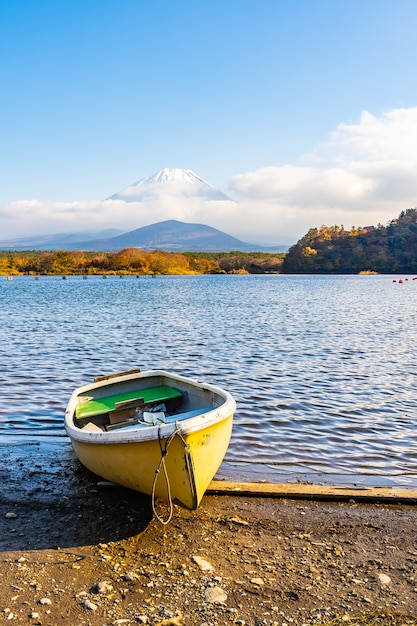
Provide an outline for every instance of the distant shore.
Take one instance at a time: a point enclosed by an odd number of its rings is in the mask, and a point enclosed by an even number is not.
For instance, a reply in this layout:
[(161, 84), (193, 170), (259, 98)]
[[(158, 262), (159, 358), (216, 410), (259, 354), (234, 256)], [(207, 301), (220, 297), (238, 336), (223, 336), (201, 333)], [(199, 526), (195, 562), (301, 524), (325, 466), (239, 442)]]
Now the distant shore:
[(251, 274), (280, 273), (286, 253), (242, 252), (168, 252), (156, 250), (150, 251), (133, 248), (127, 248), (116, 252), (90, 252), (77, 250), (71, 251), (62, 250), (48, 251), (0, 251), (0, 275), (6, 276), (21, 275), (86, 275), (161, 275), (241, 273)]

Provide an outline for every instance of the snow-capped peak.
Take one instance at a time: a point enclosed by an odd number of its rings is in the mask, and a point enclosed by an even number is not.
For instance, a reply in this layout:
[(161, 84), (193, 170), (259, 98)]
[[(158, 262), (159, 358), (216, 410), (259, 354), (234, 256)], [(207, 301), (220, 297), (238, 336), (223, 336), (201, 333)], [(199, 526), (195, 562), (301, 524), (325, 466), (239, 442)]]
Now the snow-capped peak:
[(170, 168), (164, 168), (150, 176), (140, 180), (136, 185), (143, 184), (162, 183), (179, 182), (183, 182), (200, 185), (201, 184), (214, 188), (212, 185), (200, 177), (192, 171), (188, 169)]
[(155, 194), (180, 195), (191, 197), (197, 196), (207, 200), (215, 200), (230, 201), (232, 199), (189, 169), (169, 168), (165, 168), (152, 175), (142, 179), (121, 191), (111, 196), (109, 199), (116, 200), (123, 200), (127, 202), (142, 202), (148, 197)]

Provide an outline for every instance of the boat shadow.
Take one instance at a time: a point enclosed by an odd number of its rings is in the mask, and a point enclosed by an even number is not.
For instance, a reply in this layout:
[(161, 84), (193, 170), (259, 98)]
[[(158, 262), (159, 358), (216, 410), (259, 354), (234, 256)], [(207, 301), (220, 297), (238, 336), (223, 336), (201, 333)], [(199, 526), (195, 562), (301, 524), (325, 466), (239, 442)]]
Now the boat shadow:
[(120, 487), (107, 484), (82, 466), (69, 445), (55, 447), (48, 444), (24, 444), (0, 449), (0, 478), (2, 485), (0, 496), (0, 552), (78, 547), (118, 541), (136, 536), (146, 529), (152, 518), (151, 497)]

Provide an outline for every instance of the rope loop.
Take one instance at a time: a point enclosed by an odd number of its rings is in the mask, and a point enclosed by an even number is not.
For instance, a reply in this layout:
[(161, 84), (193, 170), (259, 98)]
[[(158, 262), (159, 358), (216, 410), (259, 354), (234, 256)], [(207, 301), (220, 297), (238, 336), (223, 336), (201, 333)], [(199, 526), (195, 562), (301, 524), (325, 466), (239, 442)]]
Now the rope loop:
[[(160, 434), (161, 424), (158, 429), (158, 438), (161, 454), (161, 458), (155, 472), (152, 488), (152, 509), (155, 516), (160, 523), (166, 525), (171, 521), (173, 515), (174, 507), (171, 494), (171, 488), (168, 474), (165, 462), (165, 458), (168, 453), (168, 448), (173, 440), (177, 435), (182, 441), (186, 450), (188, 447), (183, 437), (177, 420), (175, 431), (166, 439), (164, 448), (163, 446)], [(165, 520), (157, 513), (155, 501), (156, 499), (155, 493), (158, 476), (161, 469), (163, 470), (168, 493), (169, 511), (169, 515)]]

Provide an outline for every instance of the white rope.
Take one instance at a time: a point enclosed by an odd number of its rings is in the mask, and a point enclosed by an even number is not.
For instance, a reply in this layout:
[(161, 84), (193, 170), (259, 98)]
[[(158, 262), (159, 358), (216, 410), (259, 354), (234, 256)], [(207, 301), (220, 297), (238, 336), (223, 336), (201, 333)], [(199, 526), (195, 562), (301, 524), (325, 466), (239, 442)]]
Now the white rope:
[[(167, 472), (165, 462), (165, 458), (166, 457), (162, 456), (159, 464), (157, 470), (156, 470), (152, 488), (152, 509), (155, 516), (160, 523), (166, 525), (171, 521), (173, 514), (173, 504), (171, 494), (169, 478)], [(168, 495), (168, 500), (170, 509), (168, 518), (165, 520), (157, 513), (155, 503), (155, 492), (156, 484), (159, 472), (162, 466), (165, 477), (167, 487)]]
[[(161, 450), (161, 458), (155, 473), (155, 475), (152, 487), (152, 509), (155, 516), (160, 523), (166, 525), (171, 521), (174, 509), (171, 492), (170, 482), (165, 462), (165, 458), (168, 453), (168, 448), (175, 436), (179, 436), (183, 442), (186, 448), (187, 445), (181, 433), (178, 423), (176, 421), (176, 429), (166, 441), (164, 450), (162, 448), (160, 434), (161, 424), (158, 430), (158, 438)], [(155, 502), (156, 498), (155, 495), (156, 485), (161, 467), (162, 467), (167, 488), (170, 511), (167, 519), (165, 521), (157, 512)]]

